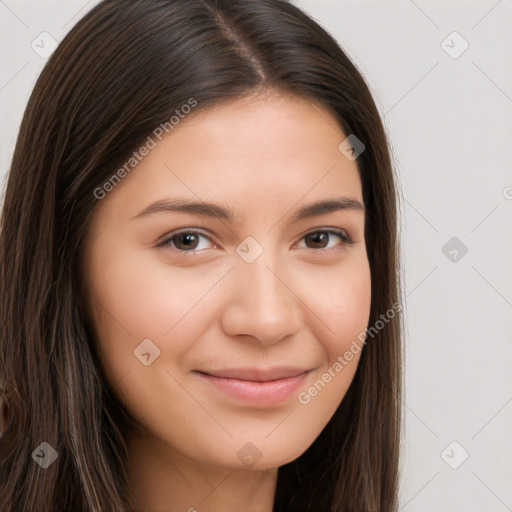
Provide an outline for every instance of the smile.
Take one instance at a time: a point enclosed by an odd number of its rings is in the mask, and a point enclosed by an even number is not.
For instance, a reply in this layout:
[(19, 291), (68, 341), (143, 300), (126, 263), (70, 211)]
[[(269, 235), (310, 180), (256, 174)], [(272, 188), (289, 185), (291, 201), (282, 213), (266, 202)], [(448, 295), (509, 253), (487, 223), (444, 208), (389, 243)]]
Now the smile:
[(307, 370), (300, 373), (292, 372), (296, 374), (273, 379), (264, 380), (254, 377), (244, 377), (244, 379), (238, 377), (228, 377), (224, 375), (215, 375), (199, 371), (195, 372), (203, 381), (223, 394), (242, 402), (261, 407), (268, 407), (280, 404), (291, 398), (304, 382), (310, 371)]

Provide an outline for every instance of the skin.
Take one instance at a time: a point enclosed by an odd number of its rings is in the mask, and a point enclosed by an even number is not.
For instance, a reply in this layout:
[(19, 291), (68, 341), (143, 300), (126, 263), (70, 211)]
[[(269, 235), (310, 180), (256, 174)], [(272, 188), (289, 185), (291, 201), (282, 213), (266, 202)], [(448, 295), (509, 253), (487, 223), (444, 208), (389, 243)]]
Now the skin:
[[(235, 100), (184, 118), (96, 207), (87, 233), (85, 273), (90, 312), (105, 378), (127, 410), (136, 418), (142, 428), (128, 436), (129, 458), (127, 462), (133, 496), (141, 510), (176, 512), (238, 511), (271, 512), (278, 467), (297, 458), (311, 445), (333, 415), (352, 381), (360, 356), (359, 352), (305, 405), (297, 397), (316, 383), (368, 325), (371, 297), (370, 272), (364, 237), (364, 209), (339, 210), (298, 221), (291, 220), (298, 207), (333, 197), (345, 197), (364, 202), (357, 166), (337, 149), (346, 136), (330, 113), (318, 104), (274, 92)], [(193, 370), (251, 367), (270, 368), (281, 365), (311, 370), (290, 397), (276, 404), (248, 403), (220, 391)], [(212, 202), (230, 207), (239, 217), (236, 222), (185, 212), (161, 212), (135, 217), (155, 201), (173, 197)], [(133, 353), (145, 338), (152, 341), (161, 354), (146, 367)], [(235, 250), (250, 235), (264, 251), (250, 264)], [(158, 243), (180, 228), (194, 228), (203, 231), (189, 242), (181, 235), (159, 248)], [(352, 245), (332, 233), (314, 242), (306, 234), (336, 227), (351, 237)], [(236, 456), (243, 447), (253, 460)]]

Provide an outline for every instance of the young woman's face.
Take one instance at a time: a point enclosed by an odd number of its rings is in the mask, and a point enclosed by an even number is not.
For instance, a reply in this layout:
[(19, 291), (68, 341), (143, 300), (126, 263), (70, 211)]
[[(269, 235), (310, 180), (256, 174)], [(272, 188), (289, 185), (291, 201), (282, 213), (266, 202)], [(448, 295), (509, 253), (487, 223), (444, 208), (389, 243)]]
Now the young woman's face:
[[(270, 96), (221, 104), (207, 114), (183, 119), (97, 206), (89, 229), (85, 253), (88, 300), (104, 372), (119, 399), (144, 428), (148, 438), (169, 454), (227, 467), (260, 469), (280, 466), (298, 457), (311, 445), (333, 415), (344, 396), (358, 364), (360, 352), (352, 349), (353, 358), (343, 357), (368, 325), (371, 295), (370, 272), (364, 237), (364, 212), (361, 184), (356, 163), (337, 148), (346, 137), (329, 111), (306, 101), (274, 93)], [(348, 200), (348, 208), (310, 207), (320, 202)]]

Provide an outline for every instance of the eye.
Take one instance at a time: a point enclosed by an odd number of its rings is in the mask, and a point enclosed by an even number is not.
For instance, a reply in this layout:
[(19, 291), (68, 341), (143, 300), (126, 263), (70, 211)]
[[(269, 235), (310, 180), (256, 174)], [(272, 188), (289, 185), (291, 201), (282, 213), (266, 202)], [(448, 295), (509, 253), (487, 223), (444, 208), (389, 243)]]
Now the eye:
[[(346, 244), (352, 244), (353, 242), (346, 232), (342, 230), (336, 229), (323, 229), (321, 230), (312, 231), (308, 233), (302, 238), (306, 240), (306, 248), (310, 248), (315, 249), (322, 251), (334, 249), (334, 247), (326, 247), (324, 244), (330, 242), (333, 235), (342, 241), (336, 245), (342, 246)], [(308, 247), (308, 243), (313, 244)]]
[[(200, 244), (200, 238), (212, 241), (210, 237), (201, 231), (189, 228), (181, 231), (173, 232), (156, 246), (170, 249), (179, 253), (185, 254), (187, 253), (194, 254), (209, 247)], [(354, 243), (351, 239), (343, 230), (337, 229), (326, 229), (312, 231), (303, 236), (300, 240), (306, 240), (306, 248), (310, 248), (320, 252), (334, 249), (334, 247), (325, 247), (325, 243), (330, 241), (333, 235), (339, 238), (342, 242), (336, 245), (341, 246)], [(312, 246), (307, 245), (309, 242)]]
[(199, 231), (191, 229), (181, 231), (172, 233), (161, 242), (158, 246), (169, 247), (180, 252), (188, 252), (193, 253), (198, 252), (199, 249), (204, 249), (209, 247), (201, 247), (199, 241), (201, 237), (206, 239), (211, 240), (207, 235)]

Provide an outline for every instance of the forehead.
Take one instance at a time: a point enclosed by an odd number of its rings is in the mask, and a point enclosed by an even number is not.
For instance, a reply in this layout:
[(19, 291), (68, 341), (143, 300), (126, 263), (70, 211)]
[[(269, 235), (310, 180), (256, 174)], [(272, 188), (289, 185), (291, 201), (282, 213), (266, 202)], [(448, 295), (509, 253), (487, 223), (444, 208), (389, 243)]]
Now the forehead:
[(242, 212), (260, 214), (279, 213), (285, 204), (289, 206), (306, 198), (311, 200), (338, 195), (362, 200), (360, 179), (356, 162), (347, 159), (338, 147), (346, 137), (332, 114), (321, 105), (295, 97), (276, 94), (268, 96), (229, 101), (185, 118), (149, 152), (135, 168), (106, 198), (112, 208), (127, 218), (135, 215), (149, 203), (171, 197), (227, 203), (242, 221)]

